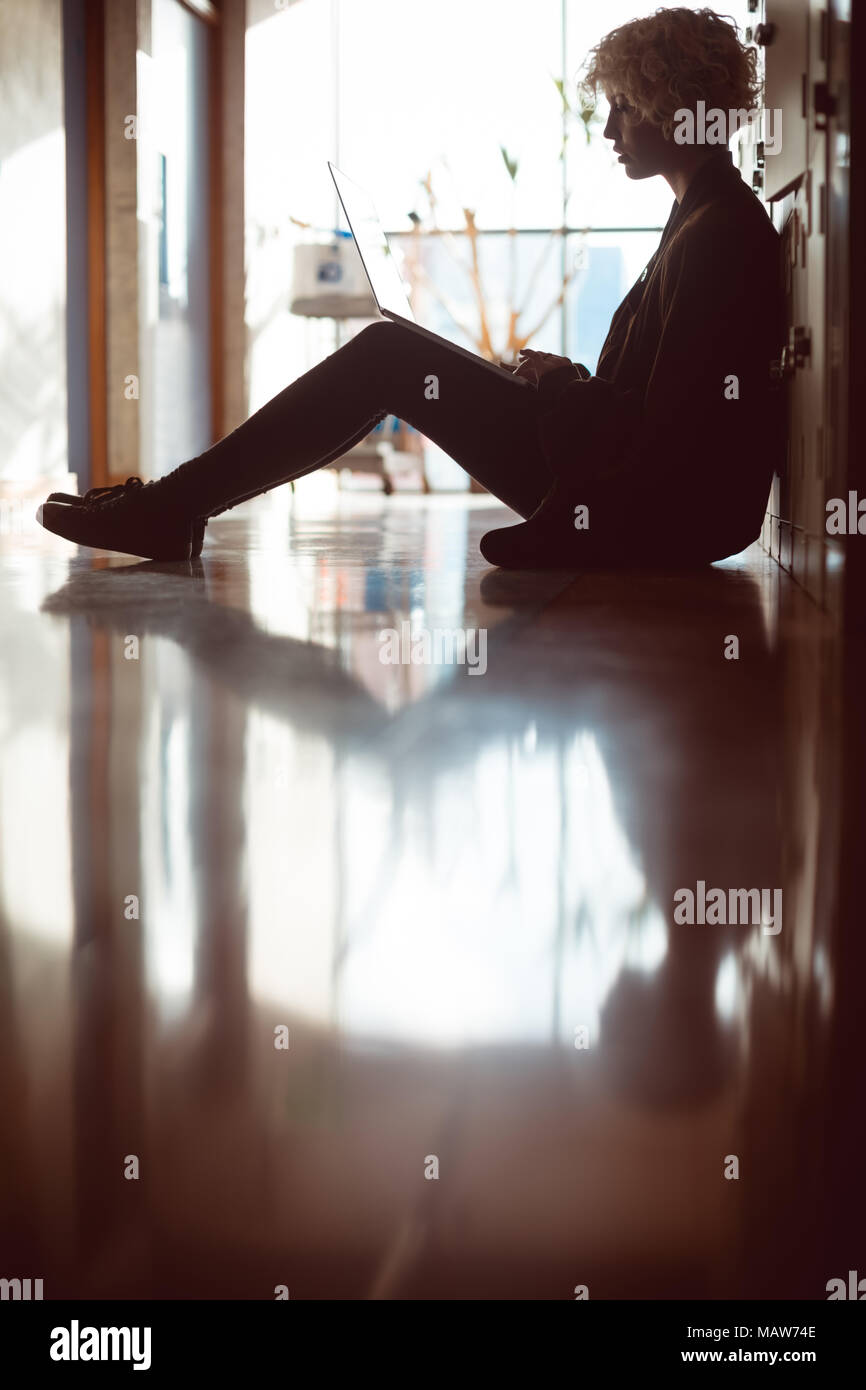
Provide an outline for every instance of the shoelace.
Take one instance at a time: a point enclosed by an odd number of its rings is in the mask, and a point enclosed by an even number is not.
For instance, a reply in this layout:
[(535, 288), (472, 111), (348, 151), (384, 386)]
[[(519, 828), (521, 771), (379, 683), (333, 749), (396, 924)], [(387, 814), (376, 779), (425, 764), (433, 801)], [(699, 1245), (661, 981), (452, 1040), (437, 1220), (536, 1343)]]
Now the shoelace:
[(84, 504), (100, 501), (104, 501), (124, 495), (133, 489), (146, 486), (140, 477), (134, 475), (127, 478), (124, 483), (106, 487), (96, 487), (88, 489), (82, 499)]

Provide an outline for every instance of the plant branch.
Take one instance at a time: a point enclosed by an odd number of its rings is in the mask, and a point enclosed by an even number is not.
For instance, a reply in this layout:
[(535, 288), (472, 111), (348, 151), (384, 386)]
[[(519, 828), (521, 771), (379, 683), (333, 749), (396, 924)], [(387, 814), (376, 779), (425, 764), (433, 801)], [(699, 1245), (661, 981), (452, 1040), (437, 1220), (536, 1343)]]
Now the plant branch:
[(456, 242), (453, 234), (449, 231), (440, 227), (438, 221), (438, 202), (432, 186), (432, 174), (428, 172), (426, 179), (420, 181), (428, 196), (433, 226), (453, 260), (471, 281), (472, 277), (472, 268), (464, 259), (457, 248)]
[(438, 290), (423, 266), (417, 265), (413, 273), (417, 275), (419, 282), (425, 286), (436, 301), (448, 314), (453, 323), (472, 342), (480, 349), (481, 344), (475, 331), (459, 319), (451, 307)]
[(464, 215), (466, 220), (471, 249), (473, 269), (473, 281), (479, 312), (481, 336), (481, 352), (492, 360), (494, 355), (490, 334), (480, 267), (480, 260), (478, 248), (478, 233), (475, 221), (475, 214), (473, 210), (464, 207)]

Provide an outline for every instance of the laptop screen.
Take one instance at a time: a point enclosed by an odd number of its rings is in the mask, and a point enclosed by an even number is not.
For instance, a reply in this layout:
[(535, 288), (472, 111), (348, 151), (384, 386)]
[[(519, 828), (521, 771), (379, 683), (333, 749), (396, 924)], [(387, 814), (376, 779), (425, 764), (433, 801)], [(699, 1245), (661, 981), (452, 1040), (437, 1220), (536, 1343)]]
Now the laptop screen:
[(413, 322), (415, 317), (405, 288), (373, 202), (367, 194), (329, 161), (328, 165), (372, 290), (380, 311), (387, 310)]

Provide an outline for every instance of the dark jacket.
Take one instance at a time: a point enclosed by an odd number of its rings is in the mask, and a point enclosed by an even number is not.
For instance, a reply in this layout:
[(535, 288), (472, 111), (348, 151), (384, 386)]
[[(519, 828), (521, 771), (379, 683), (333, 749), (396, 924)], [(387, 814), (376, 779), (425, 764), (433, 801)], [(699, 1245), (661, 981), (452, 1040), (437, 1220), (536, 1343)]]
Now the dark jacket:
[(656, 253), (615, 313), (593, 377), (578, 363), (577, 377), (563, 386), (561, 377), (543, 391), (538, 435), (546, 458), (577, 501), (588, 504), (592, 546), (613, 557), (612, 549), (640, 558), (657, 558), (675, 547), (681, 559), (714, 560), (738, 552), (759, 535), (774, 470), (782, 468), (785, 456), (783, 397), (770, 378), (769, 363), (779, 356), (784, 337), (780, 239), (755, 193), (743, 182), (727, 149), (715, 151), (693, 176), (681, 203), (675, 202)]

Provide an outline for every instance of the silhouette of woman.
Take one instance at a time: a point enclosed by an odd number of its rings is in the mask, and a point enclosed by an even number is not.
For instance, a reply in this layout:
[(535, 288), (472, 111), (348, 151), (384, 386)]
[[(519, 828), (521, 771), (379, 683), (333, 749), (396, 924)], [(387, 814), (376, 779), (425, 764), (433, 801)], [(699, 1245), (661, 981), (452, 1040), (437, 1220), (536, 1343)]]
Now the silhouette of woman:
[[(611, 111), (604, 131), (630, 180), (664, 176), (676, 197), (658, 249), (614, 315), (595, 373), (558, 356), (526, 350), (514, 372), (534, 383), (535, 391), (517, 390), (504, 371), (500, 378), (437, 343), (389, 321), (376, 322), (295, 381), (216, 445), (155, 482), (133, 477), (116, 487), (91, 489), (81, 498), (53, 493), (37, 512), (43, 527), (81, 544), (167, 561), (199, 556), (208, 517), (338, 459), (390, 412), (412, 425), (458, 461), (476, 480), (528, 520), (485, 535), (480, 548), (490, 563), (516, 567), (704, 563), (738, 552), (757, 537), (784, 441), (779, 395), (772, 390), (770, 363), (781, 343), (783, 316), (778, 235), (754, 192), (743, 182), (726, 146), (701, 143), (707, 124), (683, 119), (700, 107), (741, 118), (756, 105), (755, 51), (740, 44), (734, 24), (711, 12), (676, 8), (623, 25), (606, 36), (590, 54), (583, 87), (607, 95)], [(432, 373), (439, 379), (438, 397), (429, 400), (424, 386)]]

